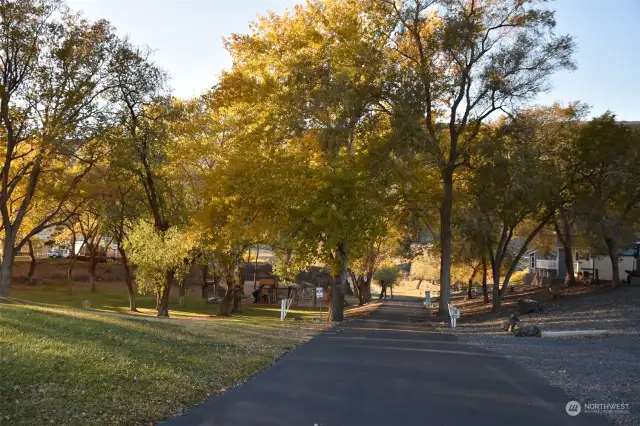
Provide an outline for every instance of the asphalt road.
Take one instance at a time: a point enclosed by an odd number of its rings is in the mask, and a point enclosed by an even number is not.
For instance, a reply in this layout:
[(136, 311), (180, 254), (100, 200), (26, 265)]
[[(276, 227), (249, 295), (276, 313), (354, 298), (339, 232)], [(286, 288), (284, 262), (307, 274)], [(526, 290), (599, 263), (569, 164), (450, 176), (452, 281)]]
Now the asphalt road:
[(454, 336), (429, 331), (424, 309), (418, 302), (388, 301), (371, 316), (346, 322), (312, 339), (245, 384), (193, 408), (184, 415), (164, 422), (163, 426), (360, 426), (441, 425), (540, 426), (573, 425), (598, 426), (610, 424), (603, 416), (581, 413), (574, 417), (568, 415), (564, 409), (569, 399), (561, 389), (552, 387), (536, 376), (506, 359), (479, 348), (459, 343)]

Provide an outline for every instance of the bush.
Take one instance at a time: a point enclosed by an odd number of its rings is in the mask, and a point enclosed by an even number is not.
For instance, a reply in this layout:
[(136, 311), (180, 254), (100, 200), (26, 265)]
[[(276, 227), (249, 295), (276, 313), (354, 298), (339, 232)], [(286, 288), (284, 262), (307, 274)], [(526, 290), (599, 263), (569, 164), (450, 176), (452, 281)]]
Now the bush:
[(525, 276), (529, 273), (528, 270), (523, 270), (521, 271), (517, 271), (513, 273), (510, 280), (510, 284), (522, 284), (524, 276)]
[(394, 286), (398, 279), (399, 274), (397, 267), (382, 267), (377, 270), (372, 278), (379, 283), (384, 282), (387, 287), (391, 287)]

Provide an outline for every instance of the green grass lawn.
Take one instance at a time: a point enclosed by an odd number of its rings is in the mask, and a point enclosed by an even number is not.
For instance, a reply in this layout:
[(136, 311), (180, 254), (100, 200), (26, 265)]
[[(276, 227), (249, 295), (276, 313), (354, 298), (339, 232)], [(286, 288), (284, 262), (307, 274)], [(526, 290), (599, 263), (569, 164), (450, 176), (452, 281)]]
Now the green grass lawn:
[[(126, 288), (122, 285), (120, 290), (114, 290), (112, 284), (106, 289), (102, 288), (99, 282), (97, 292), (91, 294), (89, 286), (85, 283), (75, 283), (72, 294), (68, 296), (66, 283), (60, 282), (52, 282), (35, 286), (22, 285), (12, 289), (11, 294), (12, 298), (36, 303), (55, 304), (79, 308), (83, 306), (83, 301), (88, 300), (92, 310), (96, 310), (112, 312), (128, 312), (129, 304)], [(172, 296), (170, 300), (170, 309), (169, 313), (171, 317), (207, 318), (216, 314), (219, 304), (203, 304), (198, 294), (186, 295), (186, 302), (185, 307), (179, 307), (179, 298)], [(243, 316), (256, 316), (262, 318), (280, 318), (280, 307), (246, 304), (243, 308)], [(138, 310), (142, 313), (155, 316), (155, 295), (136, 295)], [(302, 316), (306, 321), (318, 315), (317, 309), (298, 308), (289, 310), (286, 319), (291, 319), (295, 316)]]
[[(309, 322), (279, 321), (279, 309), (246, 306), (245, 315), (228, 318), (212, 318), (218, 306), (202, 304), (196, 296), (189, 299), (185, 308), (179, 311), (176, 301), (172, 301), (172, 318), (158, 318), (148, 315), (128, 315), (117, 312), (127, 308), (126, 292), (104, 290), (94, 294), (78, 288), (72, 296), (66, 296), (64, 285), (47, 285), (12, 289), (12, 298), (0, 303), (0, 425), (146, 425), (181, 413), (183, 409), (238, 384), (302, 342), (327, 325), (316, 325)], [(151, 313), (154, 305), (154, 297), (140, 297), (139, 304), (143, 311)], [(82, 300), (91, 300), (91, 309), (81, 309)], [(318, 314), (308, 311), (295, 311), (307, 318)]]

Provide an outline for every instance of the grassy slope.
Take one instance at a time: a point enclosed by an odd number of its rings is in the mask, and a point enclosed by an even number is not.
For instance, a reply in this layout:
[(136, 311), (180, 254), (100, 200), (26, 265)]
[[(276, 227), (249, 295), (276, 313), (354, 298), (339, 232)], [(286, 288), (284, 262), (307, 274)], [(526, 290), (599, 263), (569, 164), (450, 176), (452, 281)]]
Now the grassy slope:
[[(79, 289), (71, 298), (64, 294), (64, 285), (13, 290), (12, 296), (18, 299), (61, 304), (46, 306), (14, 302), (0, 304), (0, 424), (29, 425), (147, 424), (180, 413), (182, 409), (241, 382), (308, 338), (320, 327), (307, 322), (279, 321), (279, 310), (247, 307), (246, 315), (227, 319), (207, 318), (216, 311), (214, 306), (201, 304), (195, 295), (187, 304), (188, 309), (172, 312), (174, 319), (161, 319), (143, 315), (124, 315), (105, 311), (126, 309), (126, 293), (104, 291), (93, 294)], [(141, 298), (140, 305), (148, 310), (153, 307), (153, 298)], [(85, 310), (77, 307), (87, 298), (97, 310)], [(307, 317), (316, 315), (310, 312), (299, 312)]]
[[(72, 294), (68, 296), (66, 284), (62, 283), (48, 283), (43, 285), (34, 286), (20, 285), (12, 289), (11, 294), (12, 298), (39, 303), (56, 304), (80, 308), (83, 301), (88, 300), (91, 304), (91, 309), (112, 312), (127, 312), (129, 307), (128, 297), (124, 284), (117, 286), (98, 283), (98, 289), (97, 293), (91, 293), (87, 284), (83, 283), (75, 283)], [(170, 297), (170, 316), (175, 317), (205, 318), (216, 314), (219, 305), (211, 304), (203, 304), (199, 296), (194, 293), (186, 297), (186, 305), (183, 309), (179, 305), (179, 298), (174, 296)], [(256, 316), (280, 319), (280, 309), (276, 307), (267, 307), (260, 305), (247, 304), (243, 306), (245, 316)], [(155, 295), (137, 295), (137, 307), (143, 314), (155, 315)], [(318, 315), (317, 311), (305, 309), (290, 309), (288, 317), (295, 315), (302, 315), (306, 320)]]

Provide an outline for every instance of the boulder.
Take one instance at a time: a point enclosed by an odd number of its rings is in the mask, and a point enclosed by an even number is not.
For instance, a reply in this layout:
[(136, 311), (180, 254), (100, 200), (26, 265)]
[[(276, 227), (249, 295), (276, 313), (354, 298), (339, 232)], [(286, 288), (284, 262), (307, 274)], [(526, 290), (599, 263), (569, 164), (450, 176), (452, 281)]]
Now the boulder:
[(301, 316), (294, 316), (294, 321), (303, 321), (303, 317)]
[(514, 336), (519, 337), (542, 337), (541, 330), (537, 326), (533, 325), (527, 325), (523, 327), (519, 326), (516, 326), (513, 331)]
[(514, 335), (517, 336), (521, 333), (522, 329), (522, 327), (520, 324), (516, 324), (516, 325), (510, 327), (508, 331)]
[(503, 323), (503, 328), (505, 331), (512, 332), (512, 331), (516, 325), (520, 322), (519, 318), (515, 315), (510, 315), (512, 316), (508, 320)]
[(520, 314), (522, 315), (539, 311), (542, 311), (543, 309), (539, 301), (531, 299), (524, 299), (517, 302)]

